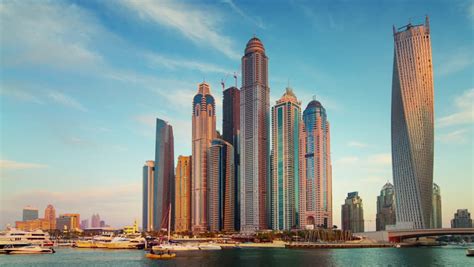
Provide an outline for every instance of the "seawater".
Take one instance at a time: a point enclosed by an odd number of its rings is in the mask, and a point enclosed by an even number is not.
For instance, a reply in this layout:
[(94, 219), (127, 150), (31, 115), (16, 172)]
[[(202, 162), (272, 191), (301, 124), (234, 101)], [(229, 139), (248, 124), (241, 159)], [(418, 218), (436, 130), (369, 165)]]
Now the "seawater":
[(59, 248), (55, 254), (39, 255), (0, 255), (0, 266), (187, 266), (221, 266), (225, 267), (236, 266), (243, 266), (247, 267), (254, 266), (474, 266), (474, 257), (465, 256), (466, 248), (442, 247), (420, 247), (418, 248), (380, 248), (358, 249), (259, 249), (255, 248), (235, 249), (226, 249), (219, 251), (194, 251), (178, 253), (176, 258), (171, 260), (156, 260), (146, 259), (144, 250), (118, 250), (96, 249)]

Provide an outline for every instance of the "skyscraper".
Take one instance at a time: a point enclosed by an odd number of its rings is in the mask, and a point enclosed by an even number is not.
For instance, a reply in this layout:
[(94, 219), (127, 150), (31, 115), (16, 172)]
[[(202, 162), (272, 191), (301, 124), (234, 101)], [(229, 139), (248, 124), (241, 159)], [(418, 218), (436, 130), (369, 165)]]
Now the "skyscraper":
[[(91, 218), (91, 228), (99, 228), (100, 226), (100, 215), (98, 214), (93, 214)], [(60, 229), (59, 226), (58, 229)], [(146, 229), (146, 227), (143, 228)]]
[(300, 192), (300, 205), (301, 213), (300, 217), (301, 227), (311, 229), (317, 226), (328, 228), (332, 227), (333, 223), (332, 212), (332, 171), (330, 143), (330, 126), (325, 109), (320, 102), (316, 100), (312, 100), (307, 106), (303, 113), (303, 122), (301, 126), (300, 145), (300, 171), (301, 175)]
[(215, 102), (214, 97), (210, 94), (210, 85), (204, 82), (199, 85), (198, 91), (193, 100), (192, 131), (192, 176), (193, 174), (191, 195), (192, 199), (192, 232), (203, 232), (208, 230), (207, 213), (207, 201), (208, 197), (207, 192), (207, 153), (212, 140), (216, 137), (216, 125)]
[(434, 129), (433, 94), (433, 77), (429, 21), (427, 16), (424, 25), (414, 25), (410, 23), (398, 30), (394, 29), (394, 44), (395, 42), (392, 88), (392, 116), (391, 121), (393, 178), (396, 194), (396, 205), (397, 225), (417, 229), (430, 228), (432, 207), (433, 169), (433, 135)]
[(300, 188), (299, 175), (300, 177), (299, 164), (299, 146), (301, 111), (301, 102), (298, 101), (291, 88), (287, 87), (283, 95), (272, 108), (272, 148), (273, 154), (272, 161), (273, 167), (271, 185), (271, 197), (272, 201), (271, 210), (272, 228), (276, 230), (287, 230), (299, 227), (300, 205), (300, 198), (299, 194)]
[(342, 205), (341, 214), (342, 229), (346, 231), (346, 230), (350, 230), (354, 233), (364, 232), (364, 226), (363, 205), (362, 200), (358, 194), (358, 192), (352, 192), (348, 194), (344, 204)]
[(56, 229), (56, 224), (55, 207), (50, 204), (46, 207), (44, 215), (44, 219), (48, 221), (50, 226), (50, 229)]
[(23, 221), (35, 220), (38, 219), (38, 209), (30, 206), (27, 206), (23, 208)]
[(61, 216), (65, 217), (69, 217), (72, 218), (71, 228), (69, 229), (80, 229), (80, 214), (70, 213), (66, 213), (68, 214), (62, 214)]
[(433, 190), (432, 203), (433, 201), (432, 208), (433, 206), (432, 215), (432, 222), (431, 227), (434, 228), (442, 228), (442, 213), (441, 200), (441, 196), (440, 187), (435, 183), (433, 183)]
[(235, 183), (234, 188), (235, 199), (234, 224), (236, 229), (240, 231), (240, 90), (235, 87), (230, 87), (223, 91), (223, 139), (232, 145), (234, 149), (234, 179)]
[(191, 231), (191, 191), (192, 171), (191, 164), (192, 156), (179, 156), (176, 171), (175, 194), (175, 206), (176, 210), (175, 215), (175, 231), (178, 232)]
[[(157, 231), (161, 229), (168, 228), (168, 220), (171, 220), (171, 229), (174, 229), (174, 214), (175, 210), (174, 205), (175, 184), (174, 173), (174, 143), (173, 130), (172, 126), (163, 120), (157, 118), (156, 123), (156, 135), (155, 158), (154, 184), (153, 205), (153, 230)], [(171, 216), (169, 216), (169, 210), (171, 207)]]
[(269, 98), (270, 89), (268, 85), (268, 61), (263, 44), (258, 38), (254, 37), (248, 41), (245, 51), (245, 55), (242, 58), (242, 83), (240, 105), (241, 130), (240, 147), (241, 166), (240, 181), (241, 230), (247, 232), (252, 232), (260, 229), (264, 229), (268, 228), (269, 206), (270, 199), (267, 195), (270, 166), (269, 161)]
[(396, 225), (395, 202), (395, 196), (394, 187), (391, 183), (387, 182), (383, 187), (380, 194), (377, 198), (377, 203), (376, 226), (376, 230), (381, 231), (385, 230), (387, 225)]
[(87, 219), (83, 220), (81, 220), (81, 224), (80, 228), (83, 229), (88, 229), (89, 227), (89, 220)]
[(208, 217), (209, 229), (211, 232), (226, 231), (235, 231), (235, 222), (234, 218), (235, 206), (235, 192), (234, 188), (235, 184), (234, 177), (234, 150), (231, 144), (221, 139), (214, 139), (208, 151), (208, 177), (207, 181), (208, 203)]
[[(154, 218), (154, 209), (153, 209), (155, 201), (156, 188), (154, 183), (155, 179), (155, 175), (154, 174), (155, 170), (155, 166), (154, 161), (150, 160), (145, 163), (143, 167), (143, 179), (142, 212), (142, 223), (143, 231), (153, 231), (154, 229), (158, 230), (161, 228), (155, 228)], [(97, 214), (92, 216), (91, 223), (91, 228), (100, 227), (100, 218)]]
[(451, 221), (451, 228), (471, 228), (473, 227), (473, 223), (471, 217), (471, 216), (467, 209), (458, 209), (456, 213), (455, 212), (454, 217)]

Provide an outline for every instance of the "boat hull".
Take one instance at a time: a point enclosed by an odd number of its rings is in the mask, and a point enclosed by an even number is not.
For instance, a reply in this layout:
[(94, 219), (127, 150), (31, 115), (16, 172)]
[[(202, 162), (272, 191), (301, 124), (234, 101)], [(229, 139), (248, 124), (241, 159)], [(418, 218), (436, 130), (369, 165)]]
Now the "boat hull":
[(164, 260), (171, 259), (176, 257), (176, 254), (172, 253), (174, 254), (166, 254), (160, 255), (156, 254), (152, 254), (148, 253), (150, 254), (146, 254), (146, 257), (150, 259), (157, 259)]

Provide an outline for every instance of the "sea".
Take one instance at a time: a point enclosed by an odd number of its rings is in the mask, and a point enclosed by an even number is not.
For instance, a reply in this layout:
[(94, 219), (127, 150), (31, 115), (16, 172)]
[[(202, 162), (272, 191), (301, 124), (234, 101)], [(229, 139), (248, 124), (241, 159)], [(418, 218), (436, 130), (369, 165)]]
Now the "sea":
[(153, 260), (145, 257), (146, 251), (140, 250), (119, 250), (64, 248), (57, 248), (55, 254), (33, 255), (0, 255), (0, 266), (128, 266), (221, 266), (225, 267), (236, 266), (286, 266), (290, 267), (295, 266), (474, 266), (474, 257), (466, 257), (466, 247), (447, 247), (386, 248), (342, 249), (297, 249), (263, 248), (225, 249), (218, 251), (190, 251), (178, 253), (176, 258), (168, 260)]

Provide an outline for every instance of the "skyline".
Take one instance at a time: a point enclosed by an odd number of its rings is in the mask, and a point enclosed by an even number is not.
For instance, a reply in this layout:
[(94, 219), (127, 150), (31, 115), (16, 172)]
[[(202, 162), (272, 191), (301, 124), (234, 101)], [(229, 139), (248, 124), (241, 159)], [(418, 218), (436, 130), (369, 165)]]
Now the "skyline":
[[(240, 63), (235, 54), (240, 55), (246, 42), (252, 34), (249, 24), (259, 20), (249, 20), (234, 12), (229, 20), (239, 20), (245, 32), (229, 38), (228, 30), (205, 28), (234, 41), (219, 49), (212, 43), (207, 47), (199, 44), (202, 40), (190, 37), (181, 29), (176, 33), (169, 32), (174, 27), (136, 14), (137, 6), (124, 4), (117, 13), (98, 3), (79, 3), (74, 7), (61, 3), (47, 3), (50, 7), (33, 18), (40, 19), (37, 29), (67, 37), (80, 25), (83, 35), (60, 39), (67, 44), (63, 50), (49, 51), (50, 59), (40, 54), (58, 41), (30, 40), (25, 36), (27, 22), (16, 24), (15, 11), (24, 13), (33, 8), (15, 3), (21, 10), (7, 2), (2, 4), (1, 12), (6, 21), (2, 36), (21, 42), (18, 49), (32, 52), (14, 61), (8, 53), (13, 47), (8, 41), (2, 48), (2, 86), (1, 90), (2, 116), (2, 138), (2, 187), (1, 212), (5, 217), (16, 216), (14, 212), (29, 204), (44, 206), (50, 202), (59, 210), (90, 214), (96, 210), (118, 225), (125, 225), (135, 218), (141, 218), (141, 174), (138, 166), (153, 158), (153, 132), (155, 117), (166, 118), (175, 129), (175, 156), (190, 155), (190, 122), (189, 107), (197, 85), (205, 77), (216, 100), (218, 123), (222, 119), (222, 96), (218, 83), (225, 75), (239, 69)], [(340, 225), (338, 215), (347, 192), (358, 191), (364, 200), (365, 219), (374, 221), (367, 229), (375, 228), (375, 203), (379, 190), (387, 180), (391, 182), (390, 145), (390, 94), (393, 53), (391, 24), (402, 26), (408, 21), (409, 14), (387, 16), (389, 21), (371, 26), (380, 31), (376, 34), (364, 32), (353, 41), (350, 37), (350, 30), (364, 23), (352, 21), (355, 25), (332, 29), (334, 33), (316, 27), (310, 31), (322, 38), (321, 43), (309, 35), (303, 44), (279, 39), (292, 34), (280, 22), (262, 18), (267, 25), (256, 32), (262, 40), (269, 58), (270, 106), (283, 93), (289, 79), (304, 107), (315, 93), (327, 109), (331, 119), (334, 207), (333, 213), (335, 224)], [(472, 52), (468, 51), (456, 61), (450, 61), (449, 51), (459, 52), (463, 40), (447, 30), (446, 19), (440, 20), (443, 11), (450, 15), (453, 9), (439, 7), (435, 10), (411, 10), (410, 14), (424, 15), (427, 11), (431, 18), (435, 89), (435, 150), (435, 182), (441, 186), (443, 206), (443, 226), (447, 227), (454, 211), (465, 208), (473, 211), (472, 178), (472, 101), (474, 94), (472, 87)], [(144, 38), (140, 42), (124, 41), (125, 33), (134, 31), (141, 30), (157, 31), (169, 37), (171, 45), (181, 42), (175, 49), (187, 52), (185, 56), (179, 56), (156, 39)], [(144, 50), (153, 54), (148, 66), (123, 66)], [(457, 10), (458, 18), (448, 17), (453, 24), (472, 33), (468, 18), (459, 15), (462, 10)], [(117, 214), (123, 207), (114, 210), (113, 203), (134, 209), (137, 215), (129, 218)], [(334, 49), (327, 46), (345, 34), (351, 42), (343, 51), (337, 42)], [(293, 48), (298, 45), (310, 46), (311, 57), (305, 57)], [(58, 9), (70, 15), (79, 10), (81, 16), (60, 17), (47, 13)], [(376, 46), (361, 47), (361, 40), (376, 35)], [(118, 24), (124, 27), (123, 33), (105, 17), (115, 15), (119, 17)], [(110, 53), (104, 51), (104, 41), (119, 40)], [(365, 76), (362, 69), (377, 61), (374, 74)], [(45, 24), (65, 20), (61, 27), (48, 30)], [(17, 37), (7, 30), (9, 25), (21, 30)], [(350, 60), (354, 64), (350, 70), (342, 64), (341, 59)], [(113, 55), (130, 50), (117, 63)], [(133, 18), (120, 17), (126, 6)], [(159, 86), (160, 78), (169, 83), (165, 85), (173, 94)], [(103, 69), (106, 77), (98, 77), (94, 72)], [(66, 49), (85, 53), (61, 54)], [(35, 66), (46, 63), (45, 69), (35, 71)], [(254, 11), (254, 7), (242, 6), (242, 10)], [(120, 193), (126, 194), (124, 199), (113, 198)], [(278, 5), (272, 14), (281, 12), (282, 7)], [(77, 125), (67, 123), (71, 119), (81, 122)], [(298, 28), (298, 35), (304, 35), (305, 29)], [(161, 45), (150, 52), (152, 44)], [(110, 167), (110, 161), (115, 163), (112, 174)], [(86, 193), (97, 185), (96, 192)], [(100, 37), (98, 43), (89, 43), (94, 41), (96, 36)], [(78, 170), (77, 162), (86, 167)], [(233, 85), (232, 79), (227, 79), (227, 85)], [(323, 53), (333, 56), (330, 61)], [(357, 117), (365, 119), (352, 122)], [(169, 78), (181, 76), (181, 80)], [(190, 11), (184, 7), (180, 12)], [(221, 131), (221, 122), (216, 127)], [(351, 53), (355, 49), (361, 54)], [(234, 46), (235, 51), (226, 48)], [(131, 69), (137, 73), (127, 73)]]

